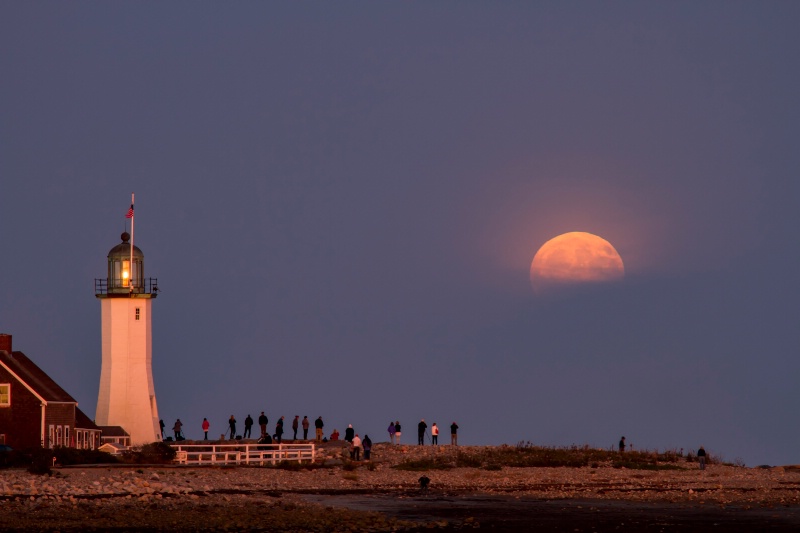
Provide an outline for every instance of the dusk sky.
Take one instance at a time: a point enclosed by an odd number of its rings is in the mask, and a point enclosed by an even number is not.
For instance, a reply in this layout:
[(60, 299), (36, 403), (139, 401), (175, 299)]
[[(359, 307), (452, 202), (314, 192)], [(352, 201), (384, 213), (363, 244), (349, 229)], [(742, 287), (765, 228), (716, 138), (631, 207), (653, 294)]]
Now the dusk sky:
[[(145, 276), (157, 278), (161, 292), (153, 305), (153, 368), (159, 411), (168, 428), (180, 417), (188, 438), (202, 438), (201, 420), (208, 416), (212, 436), (225, 432), (227, 419), (267, 411), (271, 429), (279, 415), (324, 417), (326, 434), (352, 423), (358, 433), (385, 442), (389, 420), (401, 420), (407, 444), (420, 417), (444, 427), (457, 420), (461, 444), (615, 445), (623, 434), (635, 449), (705, 449), (748, 465), (800, 463), (798, 299), (800, 295), (800, 97), (800, 4), (793, 2), (71, 2), (3, 1), (0, 15), (0, 330), (72, 395), (91, 418), (95, 413), (100, 371), (100, 305), (94, 294), (94, 278), (106, 278), (106, 255), (120, 240), (132, 191), (136, 194), (135, 244), (144, 252)], [(542, 294), (532, 292), (528, 268), (540, 245), (570, 230), (595, 233), (614, 245), (625, 263), (625, 280)]]

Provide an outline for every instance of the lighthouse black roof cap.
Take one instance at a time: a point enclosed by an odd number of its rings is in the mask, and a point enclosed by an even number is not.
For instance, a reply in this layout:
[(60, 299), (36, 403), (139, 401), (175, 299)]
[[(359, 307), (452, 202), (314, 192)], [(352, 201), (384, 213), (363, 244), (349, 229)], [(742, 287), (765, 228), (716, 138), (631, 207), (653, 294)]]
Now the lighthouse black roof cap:
[[(131, 251), (130, 236), (127, 232), (123, 232), (121, 235), (122, 242), (111, 249), (108, 254), (108, 258), (129, 258)], [(143, 252), (135, 245), (133, 248), (134, 258), (143, 259)]]

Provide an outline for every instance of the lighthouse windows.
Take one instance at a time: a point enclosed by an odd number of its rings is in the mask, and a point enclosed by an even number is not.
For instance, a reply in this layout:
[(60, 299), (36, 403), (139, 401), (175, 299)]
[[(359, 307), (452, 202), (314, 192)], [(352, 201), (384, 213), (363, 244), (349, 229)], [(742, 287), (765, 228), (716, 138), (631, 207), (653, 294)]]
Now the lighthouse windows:
[(10, 407), (10, 384), (6, 383), (7, 384), (0, 384), (0, 407)]
[(127, 287), (129, 283), (130, 277), (130, 261), (124, 260), (122, 262), (122, 286)]
[(137, 307), (135, 310), (135, 320), (140, 320), (140, 308)]

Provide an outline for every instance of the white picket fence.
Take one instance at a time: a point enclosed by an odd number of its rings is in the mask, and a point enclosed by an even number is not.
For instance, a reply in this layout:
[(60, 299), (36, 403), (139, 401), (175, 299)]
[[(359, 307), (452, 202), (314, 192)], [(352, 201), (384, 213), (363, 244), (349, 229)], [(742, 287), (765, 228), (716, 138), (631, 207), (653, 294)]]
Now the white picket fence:
[(283, 461), (313, 462), (315, 455), (315, 445), (311, 443), (293, 444), (251, 444), (169, 444), (176, 452), (175, 462), (182, 465), (258, 465), (262, 466)]

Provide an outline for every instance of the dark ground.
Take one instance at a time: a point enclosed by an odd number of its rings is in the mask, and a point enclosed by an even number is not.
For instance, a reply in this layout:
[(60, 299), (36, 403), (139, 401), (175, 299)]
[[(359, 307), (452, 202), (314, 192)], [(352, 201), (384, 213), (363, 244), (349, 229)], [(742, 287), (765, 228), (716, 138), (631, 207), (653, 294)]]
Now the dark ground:
[(755, 508), (721, 507), (717, 505), (654, 503), (613, 500), (549, 500), (521, 497), (478, 495), (465, 495), (451, 496), (432, 493), (414, 497), (400, 497), (383, 494), (379, 495), (307, 496), (309, 500), (331, 507), (380, 512), (388, 517), (402, 520), (447, 521), (452, 525), (467, 527), (479, 524), (480, 528), (499, 531), (586, 532), (639, 531), (697, 533), (711, 531), (740, 533), (762, 532), (800, 532), (800, 507)]

